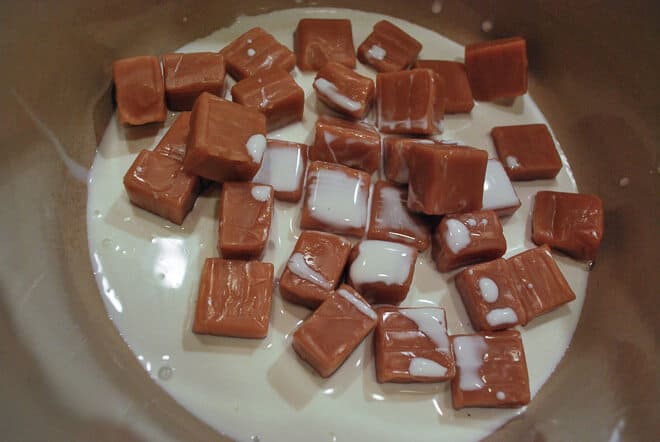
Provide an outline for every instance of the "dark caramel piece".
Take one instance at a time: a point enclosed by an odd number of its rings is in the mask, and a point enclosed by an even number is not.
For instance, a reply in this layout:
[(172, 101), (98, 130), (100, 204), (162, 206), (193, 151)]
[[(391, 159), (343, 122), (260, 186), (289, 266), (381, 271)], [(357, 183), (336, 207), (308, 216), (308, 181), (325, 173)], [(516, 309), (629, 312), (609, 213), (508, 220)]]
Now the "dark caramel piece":
[(322, 161), (341, 164), (356, 169), (364, 171), (371, 174), (379, 169), (381, 152), (380, 135), (374, 127), (366, 123), (349, 121), (327, 116), (321, 116), (316, 122), (314, 143), (310, 148), (309, 156), (311, 161)]
[(190, 111), (197, 97), (203, 92), (208, 92), (217, 96), (222, 96), (224, 90), (225, 68), (224, 58), (219, 54), (211, 52), (202, 52), (198, 53), (176, 53), (166, 54), (162, 56), (166, 96), (169, 109), (176, 111)]
[(462, 266), (491, 260), (501, 257), (506, 251), (506, 242), (501, 224), (497, 215), (494, 211), (478, 211), (445, 216), (435, 229), (432, 239), (432, 255), (438, 270), (442, 272), (446, 272)]
[(471, 266), (458, 274), (455, 279), (455, 283), (473, 327), (477, 331), (495, 331), (526, 324), (526, 313), (520, 299), (509, 263), (503, 257), (492, 261)]
[(267, 130), (271, 131), (302, 120), (304, 107), (304, 91), (285, 70), (274, 68), (256, 74), (242, 80), (232, 87), (231, 93), (233, 101), (239, 103), (263, 113), (266, 117)]
[(284, 269), (279, 281), (280, 293), (285, 300), (312, 308), (318, 307), (332, 292), (339, 284), (351, 250), (351, 243), (340, 236), (325, 232), (309, 231), (302, 231), (300, 236)]
[(472, 148), (451, 146), (447, 145), (438, 147), (416, 144), (411, 147), (408, 161), (409, 171), (409, 189), (407, 205), (410, 210), (431, 215), (436, 215), (474, 211), (482, 208), (483, 188), (488, 156), (486, 151)]
[(535, 318), (575, 299), (575, 295), (553, 258), (547, 245), (523, 252), (508, 259), (514, 276), (514, 281), (522, 303), (525, 308), (528, 322)]
[(432, 69), (436, 73), (445, 81), (445, 106), (444, 110), (446, 114), (467, 113), (471, 112), (474, 105), (474, 101), (464, 64), (459, 62), (440, 60), (418, 60), (413, 67), (418, 68)]
[(482, 210), (493, 210), (500, 216), (510, 216), (522, 205), (513, 186), (501, 163), (496, 159), (489, 159), (487, 164), (486, 173), (484, 181), (484, 189), (482, 201)]
[(330, 296), (301, 325), (293, 334), (293, 347), (300, 357), (308, 363), (323, 377), (328, 377), (337, 370), (375, 326), (377, 317), (369, 304), (354, 290), (350, 286), (343, 285)]
[(153, 122), (164, 122), (167, 116), (167, 110), (165, 104), (165, 92), (163, 78), (160, 63), (156, 56), (138, 56), (118, 60), (112, 63), (112, 74), (115, 87), (115, 94), (118, 116), (121, 123), (131, 125), (140, 125)]
[(247, 181), (252, 179), (260, 167), (263, 153), (266, 147), (266, 131), (265, 116), (259, 112), (239, 104), (228, 101), (208, 93), (204, 93), (196, 100), (190, 119), (190, 131), (186, 155), (184, 161), (184, 169), (188, 172), (217, 182), (232, 181)]
[(303, 71), (315, 71), (321, 69), (327, 62), (336, 62), (350, 68), (356, 68), (356, 59), (350, 19), (316, 19), (308, 18), (300, 20), (294, 35), (295, 54), (298, 67)]
[(268, 331), (272, 298), (274, 269), (272, 264), (253, 261), (241, 261), (216, 258), (207, 258), (202, 271), (193, 325), (193, 333), (246, 338), (265, 338)]
[(185, 172), (180, 161), (153, 151), (142, 150), (126, 173), (123, 180), (129, 199), (133, 204), (146, 210), (169, 220), (176, 224), (182, 224), (186, 215), (191, 211), (200, 189), (200, 183), (198, 177)]
[(519, 332), (511, 330), (467, 335), (457, 335), (450, 338), (456, 362), (456, 374), (451, 383), (453, 408), (458, 409), (466, 407), (487, 407), (506, 408), (517, 407), (528, 404), (530, 400), (529, 378), (523, 343)]
[(418, 138), (410, 138), (394, 136), (383, 137), (384, 174), (386, 178), (393, 183), (402, 184), (408, 184), (409, 178), (408, 158), (411, 147), (416, 144), (422, 144), (432, 146), (442, 146), (443, 144), (430, 139)]
[(595, 260), (603, 236), (604, 226), (604, 210), (602, 200), (595, 195), (577, 194), (549, 191), (541, 191), (536, 194), (533, 212), (532, 231), (532, 240), (538, 245), (546, 244), (577, 259), (586, 260)]
[(357, 53), (358, 58), (361, 62), (371, 66), (379, 72), (391, 72), (404, 70), (411, 66), (417, 57), (422, 48), (421, 43), (401, 29), (388, 21), (382, 20), (374, 25), (372, 33), (366, 39), (359, 47)]
[(299, 201), (302, 195), (303, 189), (303, 185), (307, 163), (307, 145), (281, 140), (267, 139), (267, 147), (263, 155), (261, 167), (255, 176), (252, 181), (255, 183), (271, 185), (274, 190), (274, 194), (275, 198), (282, 201), (295, 202)]
[(183, 162), (187, 148), (187, 143), (190, 126), (190, 112), (183, 112), (179, 114), (165, 134), (154, 149), (154, 151), (179, 161), (179, 162)]
[(412, 282), (417, 256), (416, 248), (403, 244), (388, 241), (374, 240), (364, 240), (357, 244), (353, 249), (349, 258), (349, 268), (347, 278), (347, 283), (358, 291), (368, 301), (373, 304), (393, 304), (397, 305), (406, 298)]
[(514, 37), (472, 44), (465, 47), (465, 67), (474, 98), (480, 101), (492, 101), (500, 99), (508, 99), (525, 94), (527, 90), (527, 72), (528, 64), (525, 39), (521, 37)]
[(267, 243), (271, 224), (273, 209), (273, 191), (271, 186), (257, 184), (246, 182), (228, 182), (223, 184), (220, 207), (218, 251), (224, 259), (260, 259)]
[(558, 174), (562, 166), (561, 159), (557, 151), (552, 136), (545, 124), (531, 124), (529, 125), (504, 126), (492, 128), (491, 134), (498, 156), (511, 180), (516, 181), (543, 179), (552, 179)]
[(372, 103), (375, 88), (373, 80), (367, 77), (362, 76), (351, 69), (339, 63), (333, 62), (328, 62), (318, 72), (315, 78), (313, 85), (318, 98), (330, 108), (355, 119), (361, 119), (365, 117)]
[(242, 35), (225, 47), (220, 53), (225, 59), (227, 71), (238, 81), (269, 69), (280, 68), (287, 72), (291, 71), (295, 65), (295, 54), (285, 46), (280, 43), (270, 34), (259, 27), (255, 27)]
[(430, 243), (430, 229), (427, 221), (419, 215), (409, 212), (406, 206), (407, 196), (407, 190), (383, 181), (377, 181), (374, 186), (367, 238), (377, 240), (392, 241), (416, 247), (420, 252), (426, 250)]
[(377, 309), (378, 321), (374, 334), (375, 348), (376, 376), (379, 383), (389, 382), (404, 383), (419, 382), (423, 383), (447, 381), (455, 376), (455, 365), (447, 332), (446, 317), (444, 309), (436, 307), (410, 308), (401, 308), (386, 306)]

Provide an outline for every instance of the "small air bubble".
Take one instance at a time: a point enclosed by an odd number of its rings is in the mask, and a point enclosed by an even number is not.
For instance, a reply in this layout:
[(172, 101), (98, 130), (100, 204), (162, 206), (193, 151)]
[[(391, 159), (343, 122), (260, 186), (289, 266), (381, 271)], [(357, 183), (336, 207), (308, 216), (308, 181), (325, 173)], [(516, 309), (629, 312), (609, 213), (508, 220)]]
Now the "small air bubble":
[(260, 438), (256, 435), (252, 435), (254, 436), (251, 436), (251, 441), (256, 442), (260, 442)]
[(121, 249), (122, 248), (118, 245), (117, 244), (114, 248), (115, 251), (119, 252)]
[(102, 218), (102, 213), (98, 210), (94, 210), (94, 212), (93, 213), (96, 218)]
[(172, 377), (173, 373), (173, 369), (171, 367), (167, 366), (163, 366), (159, 369), (158, 373), (158, 377), (162, 380), (168, 380)]
[(124, 223), (125, 222), (129, 222), (131, 221), (131, 217), (129, 216), (127, 216), (123, 218)]
[(105, 247), (110, 247), (112, 244), (112, 240), (110, 238), (106, 238), (102, 240), (102, 245)]
[(126, 251), (125, 249), (121, 251), (122, 256), (123, 255), (126, 255), (127, 253), (127, 249)]

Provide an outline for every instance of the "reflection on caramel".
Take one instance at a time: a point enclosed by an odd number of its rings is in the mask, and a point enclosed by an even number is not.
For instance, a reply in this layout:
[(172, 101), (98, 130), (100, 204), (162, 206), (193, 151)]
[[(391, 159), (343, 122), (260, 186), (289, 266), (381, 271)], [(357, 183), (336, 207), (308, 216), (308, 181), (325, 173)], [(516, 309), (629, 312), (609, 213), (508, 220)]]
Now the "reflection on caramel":
[(211, 52), (199, 52), (197, 53), (176, 53), (166, 54), (162, 56), (166, 96), (168, 107), (175, 111), (190, 111), (197, 97), (203, 92), (208, 92), (221, 97), (224, 89), (225, 69), (224, 59), (220, 54)]
[(140, 56), (116, 60), (112, 65), (112, 74), (115, 87), (115, 95), (117, 103), (117, 111), (120, 122), (124, 124), (139, 125), (154, 122), (164, 122), (167, 116), (167, 110), (165, 104), (165, 91), (160, 62), (156, 56)]
[(462, 113), (470, 113), (474, 105), (473, 97), (466, 71), (464, 63), (444, 60), (417, 60), (414, 66), (416, 68), (422, 68), (431, 69), (441, 77), (445, 83), (445, 112), (449, 114)]
[(266, 70), (274, 68), (280, 68), (287, 72), (292, 70), (296, 62), (294, 53), (280, 43), (270, 34), (259, 27), (255, 27), (240, 36), (219, 52), (225, 58), (227, 70), (236, 80), (241, 80)]
[(422, 44), (404, 31), (387, 20), (382, 20), (375, 24), (372, 32), (358, 48), (357, 55), (360, 61), (373, 67), (379, 72), (390, 72), (403, 70), (408, 68), (414, 62), (422, 48)]
[(313, 71), (321, 69), (327, 63), (333, 61), (354, 69), (356, 65), (356, 59), (350, 19), (318, 19), (306, 18), (300, 20), (294, 34), (294, 42), (297, 65), (303, 71)]
[(168, 130), (154, 149), (154, 151), (183, 163), (186, 152), (190, 125), (190, 112), (181, 112), (174, 121)]

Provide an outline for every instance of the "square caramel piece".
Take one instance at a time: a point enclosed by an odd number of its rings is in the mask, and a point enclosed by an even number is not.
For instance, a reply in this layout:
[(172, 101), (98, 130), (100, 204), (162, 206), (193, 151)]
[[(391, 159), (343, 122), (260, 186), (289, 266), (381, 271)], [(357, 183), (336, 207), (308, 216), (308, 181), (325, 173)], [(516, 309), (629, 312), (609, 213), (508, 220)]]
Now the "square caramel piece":
[(154, 149), (154, 151), (179, 161), (182, 163), (185, 157), (190, 126), (190, 112), (181, 112), (176, 118), (168, 130)]
[(603, 236), (604, 226), (604, 210), (602, 200), (595, 195), (579, 194), (549, 191), (541, 191), (536, 194), (533, 212), (532, 229), (532, 241), (538, 245), (546, 244), (555, 249), (563, 252), (574, 258), (582, 260), (595, 260)]
[(465, 67), (474, 98), (479, 101), (492, 101), (500, 99), (510, 99), (525, 94), (527, 90), (527, 74), (528, 64), (525, 39), (521, 37), (514, 37), (466, 45), (465, 50)]
[(381, 149), (380, 134), (374, 127), (366, 123), (345, 120), (328, 116), (320, 116), (316, 123), (314, 141), (309, 153), (311, 161), (322, 161), (340, 164), (372, 174), (379, 169)]
[(367, 239), (397, 242), (415, 247), (420, 252), (426, 250), (430, 243), (430, 231), (428, 223), (422, 216), (409, 212), (406, 206), (407, 190), (384, 181), (379, 181), (374, 184), (369, 226), (367, 233)]
[(224, 56), (227, 71), (238, 81), (268, 69), (279, 68), (287, 72), (291, 71), (295, 65), (295, 54), (285, 46), (280, 43), (270, 34), (258, 26), (240, 36), (220, 51), (220, 54)]
[(311, 163), (307, 173), (306, 189), (300, 224), (301, 229), (318, 230), (361, 237), (364, 235), (367, 219), (369, 189), (370, 185), (370, 174), (338, 164), (316, 161)]
[(223, 184), (220, 205), (219, 233), (218, 250), (223, 258), (232, 259), (260, 259), (267, 243), (272, 219), (273, 207), (273, 191), (271, 186), (256, 184), (248, 182), (228, 182)]
[(422, 144), (432, 146), (442, 146), (443, 144), (432, 139), (418, 138), (411, 138), (396, 136), (383, 137), (382, 146), (383, 144), (383, 165), (385, 177), (390, 181), (397, 184), (408, 184), (409, 178), (409, 174), (408, 159), (410, 150), (413, 145)]
[(267, 130), (271, 131), (302, 120), (304, 107), (304, 91), (289, 74), (288, 72), (278, 68), (273, 68), (258, 73), (242, 80), (232, 87), (231, 92), (233, 101), (239, 103), (263, 113), (266, 117)]
[(530, 124), (528, 125), (504, 126), (492, 128), (491, 134), (498, 156), (511, 180), (517, 181), (555, 178), (562, 167), (561, 159), (556, 149), (553, 138), (545, 124)]
[(279, 281), (281, 297), (290, 302), (312, 308), (318, 307), (332, 292), (339, 284), (351, 250), (350, 242), (340, 236), (330, 233), (314, 231), (302, 231), (300, 236), (284, 269)]
[(397, 305), (405, 299), (412, 283), (417, 256), (416, 248), (403, 244), (388, 241), (372, 240), (363, 240), (354, 247), (349, 258), (349, 266), (347, 284), (355, 288), (368, 301), (373, 304), (393, 304)]
[(176, 224), (182, 224), (186, 216), (192, 209), (200, 189), (200, 182), (199, 178), (184, 171), (180, 160), (152, 151), (142, 150), (124, 176), (123, 182), (130, 201), (137, 206), (171, 221)]
[(455, 376), (455, 364), (447, 332), (446, 317), (444, 309), (436, 307), (408, 308), (386, 307), (377, 308), (378, 320), (374, 334), (376, 370), (376, 376), (379, 383), (389, 382), (404, 383), (419, 382), (423, 383), (447, 381)]
[(493, 210), (500, 216), (510, 216), (522, 205), (509, 178), (504, 169), (503, 165), (496, 159), (489, 159), (487, 165), (484, 183), (484, 187), (482, 205), (482, 210)]
[(196, 101), (190, 119), (190, 130), (186, 155), (184, 161), (184, 169), (188, 172), (217, 182), (232, 181), (250, 181), (259, 169), (267, 143), (265, 138), (266, 130), (265, 116), (259, 112), (236, 103), (231, 102), (208, 93), (203, 93)]
[(522, 304), (525, 308), (528, 322), (535, 318), (575, 299), (575, 295), (553, 258), (547, 244), (533, 249), (523, 252), (508, 259)]
[(467, 213), (444, 216), (436, 228), (432, 238), (432, 256), (439, 271), (446, 272), (462, 266), (491, 260), (501, 257), (506, 251), (506, 242), (501, 224), (497, 215), (494, 211), (477, 211)]
[(354, 290), (350, 286), (342, 285), (319, 306), (300, 326), (293, 334), (292, 345), (298, 355), (323, 377), (328, 377), (336, 371), (371, 331), (376, 325), (377, 315), (368, 303)]
[(272, 298), (274, 269), (272, 264), (253, 261), (228, 260), (217, 258), (206, 258), (202, 272), (193, 325), (193, 333), (245, 338), (263, 338), (267, 336), (269, 326)]
[(364, 119), (371, 106), (375, 89), (373, 80), (367, 77), (362, 76), (351, 69), (339, 63), (333, 62), (328, 62), (318, 71), (313, 84), (317, 97), (331, 109), (355, 119)]
[(165, 88), (159, 59), (154, 56), (138, 56), (118, 60), (112, 63), (112, 74), (115, 87), (115, 95), (119, 120), (122, 124), (133, 125), (140, 125), (155, 122), (164, 122), (167, 116), (167, 111), (165, 103)]
[(526, 324), (526, 313), (520, 299), (509, 263), (503, 257), (494, 260), (469, 267), (458, 274), (455, 279), (455, 283), (473, 327), (477, 331), (495, 331)]
[(386, 20), (382, 20), (375, 24), (372, 32), (358, 48), (357, 55), (359, 60), (363, 63), (371, 66), (379, 72), (391, 72), (404, 70), (411, 66), (416, 59), (422, 48), (422, 44), (397, 26)]
[(296, 202), (300, 200), (303, 190), (303, 186), (307, 164), (307, 145), (288, 141), (281, 140), (267, 139), (267, 147), (263, 155), (261, 167), (253, 179), (254, 183), (269, 185), (273, 187), (275, 199), (291, 202)]
[(169, 109), (176, 111), (191, 111), (195, 100), (203, 92), (208, 92), (217, 96), (222, 96), (224, 90), (225, 68), (224, 58), (219, 54), (211, 52), (201, 52), (197, 53), (176, 53), (166, 54), (162, 56), (166, 96)]
[(428, 215), (438, 215), (474, 211), (482, 208), (483, 191), (488, 155), (486, 151), (467, 147), (460, 147), (445, 145), (440, 147), (416, 144), (411, 147), (408, 160), (409, 174), (409, 181), (407, 206), (411, 211), (424, 213)]
[(519, 332), (511, 330), (504, 331), (452, 336), (450, 339), (456, 363), (456, 374), (451, 383), (453, 408), (458, 409), (469, 407), (486, 407), (507, 408), (523, 406), (529, 403), (530, 399), (529, 378), (523, 343)]
[(415, 68), (430, 69), (439, 75), (445, 81), (445, 106), (444, 110), (446, 114), (469, 113), (474, 106), (474, 101), (464, 64), (460, 62), (441, 60), (417, 60), (414, 66)]
[(352, 69), (356, 67), (356, 59), (353, 41), (351, 22), (347, 19), (319, 19), (307, 18), (299, 21), (294, 36), (294, 42), (297, 65), (301, 71), (316, 71), (322, 68), (327, 62), (336, 62)]

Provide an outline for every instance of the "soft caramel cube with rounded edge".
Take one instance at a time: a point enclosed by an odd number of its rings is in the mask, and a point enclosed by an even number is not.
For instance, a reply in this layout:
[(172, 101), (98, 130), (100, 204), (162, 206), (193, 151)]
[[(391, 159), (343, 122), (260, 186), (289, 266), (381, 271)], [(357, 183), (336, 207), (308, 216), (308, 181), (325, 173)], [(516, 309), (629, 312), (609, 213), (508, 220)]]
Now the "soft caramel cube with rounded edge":
[(308, 18), (300, 20), (294, 34), (294, 42), (297, 65), (303, 71), (315, 71), (321, 69), (327, 62), (337, 62), (351, 69), (356, 67), (356, 59), (353, 41), (351, 22), (347, 19), (323, 19)]
[(271, 185), (273, 187), (275, 199), (290, 202), (298, 202), (302, 196), (304, 179), (307, 165), (308, 149), (307, 145), (283, 140), (267, 139), (267, 147), (264, 153), (260, 169), (252, 180), (255, 183)]
[(112, 74), (115, 87), (115, 94), (118, 116), (121, 123), (131, 125), (140, 125), (155, 122), (164, 122), (167, 116), (167, 111), (165, 103), (165, 94), (164, 83), (159, 59), (154, 56), (139, 56), (117, 60), (112, 65)]
[(555, 178), (562, 167), (562, 162), (549, 129), (545, 124), (531, 124), (527, 125), (503, 126), (492, 128), (491, 133), (497, 154), (511, 180), (517, 181)]
[(383, 138), (383, 155), (384, 163), (383, 165), (385, 177), (390, 181), (397, 184), (408, 184), (409, 176), (408, 158), (411, 147), (416, 144), (423, 144), (431, 146), (445, 146), (440, 142), (425, 138), (410, 138), (398, 136), (388, 136)]
[(162, 56), (166, 96), (169, 109), (176, 111), (190, 111), (197, 97), (203, 92), (208, 92), (217, 96), (222, 96), (224, 90), (225, 70), (224, 58), (219, 54), (211, 52), (201, 52), (197, 53), (176, 53), (166, 54)]
[(315, 78), (313, 85), (318, 98), (330, 108), (355, 119), (361, 119), (365, 117), (370, 108), (372, 102), (375, 89), (373, 80), (367, 77), (362, 76), (351, 69), (337, 62), (327, 62), (318, 72)]
[(404, 31), (389, 21), (383, 20), (374, 25), (372, 32), (358, 48), (357, 55), (359, 60), (363, 63), (371, 66), (379, 72), (391, 72), (404, 70), (411, 66), (417, 57), (422, 48), (422, 44)]
[(460, 62), (441, 60), (417, 60), (414, 67), (431, 69), (439, 75), (445, 81), (445, 113), (449, 114), (464, 113), (470, 113), (474, 105), (474, 100), (465, 68), (464, 64)]
[(154, 149), (154, 151), (179, 161), (183, 162), (186, 152), (190, 126), (190, 112), (181, 112), (176, 118), (168, 130)]

